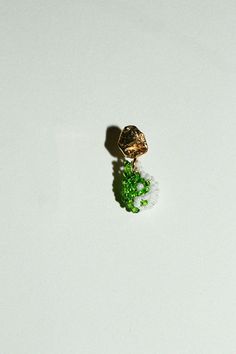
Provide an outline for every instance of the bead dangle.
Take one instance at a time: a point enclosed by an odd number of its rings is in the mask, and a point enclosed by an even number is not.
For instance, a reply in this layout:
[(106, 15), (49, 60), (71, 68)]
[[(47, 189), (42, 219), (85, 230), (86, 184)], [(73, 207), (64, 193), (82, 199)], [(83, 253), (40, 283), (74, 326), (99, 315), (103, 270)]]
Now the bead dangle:
[(158, 199), (158, 185), (154, 178), (143, 171), (141, 165), (137, 159), (140, 156), (148, 151), (148, 146), (144, 135), (136, 126), (130, 125), (124, 128), (121, 132), (118, 141), (118, 146), (124, 155), (125, 157), (123, 169), (121, 191), (121, 198), (122, 202), (128, 211), (136, 213), (149, 208), (155, 205)]

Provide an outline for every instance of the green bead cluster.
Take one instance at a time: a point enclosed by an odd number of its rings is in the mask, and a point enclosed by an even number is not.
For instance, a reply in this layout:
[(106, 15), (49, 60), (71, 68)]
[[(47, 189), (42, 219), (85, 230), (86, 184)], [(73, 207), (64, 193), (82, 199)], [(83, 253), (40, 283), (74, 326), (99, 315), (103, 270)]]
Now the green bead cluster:
[[(134, 201), (135, 197), (139, 196), (144, 195), (150, 190), (150, 181), (142, 177), (140, 173), (133, 168), (132, 163), (126, 160), (125, 159), (124, 166), (122, 182), (121, 198), (128, 212), (129, 211), (130, 211), (134, 213), (139, 213), (140, 209), (134, 205)], [(144, 199), (140, 201), (141, 206), (144, 206), (148, 204), (148, 201)], [(140, 190), (139, 191), (137, 187), (140, 182), (143, 186), (144, 187)]]

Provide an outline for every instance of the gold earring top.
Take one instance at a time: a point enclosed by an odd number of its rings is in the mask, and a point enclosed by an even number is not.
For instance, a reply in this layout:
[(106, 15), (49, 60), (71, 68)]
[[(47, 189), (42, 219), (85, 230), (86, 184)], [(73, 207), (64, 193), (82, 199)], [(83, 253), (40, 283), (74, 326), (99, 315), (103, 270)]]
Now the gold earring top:
[(142, 155), (148, 151), (148, 147), (145, 136), (136, 126), (130, 125), (128, 126), (127, 126), (122, 130), (118, 140), (118, 146), (123, 153), (125, 157), (133, 159), (136, 159), (137, 157)]

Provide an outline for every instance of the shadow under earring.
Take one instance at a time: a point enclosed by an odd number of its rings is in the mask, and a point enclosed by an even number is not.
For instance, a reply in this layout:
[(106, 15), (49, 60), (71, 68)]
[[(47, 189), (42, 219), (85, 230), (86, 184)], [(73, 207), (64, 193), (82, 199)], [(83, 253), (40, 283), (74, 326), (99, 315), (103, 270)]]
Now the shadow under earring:
[(148, 146), (144, 135), (136, 126), (130, 125), (124, 128), (121, 132), (118, 141), (118, 146), (124, 155), (125, 157), (123, 169), (121, 189), (121, 199), (127, 211), (130, 211), (136, 213), (149, 208), (156, 204), (158, 197), (158, 186), (154, 178), (143, 171), (141, 165), (137, 159), (140, 156), (148, 151)]

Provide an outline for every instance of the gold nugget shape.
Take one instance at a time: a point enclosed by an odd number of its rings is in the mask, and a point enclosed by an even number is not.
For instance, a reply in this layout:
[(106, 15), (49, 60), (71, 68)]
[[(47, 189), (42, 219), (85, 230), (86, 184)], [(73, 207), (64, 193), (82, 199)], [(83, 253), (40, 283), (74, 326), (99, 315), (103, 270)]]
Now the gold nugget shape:
[(121, 150), (125, 156), (125, 157), (133, 159), (137, 158), (137, 157), (142, 155), (147, 152), (148, 148), (148, 146), (144, 135), (136, 126), (130, 125), (124, 128), (121, 133), (118, 141), (118, 145)]

